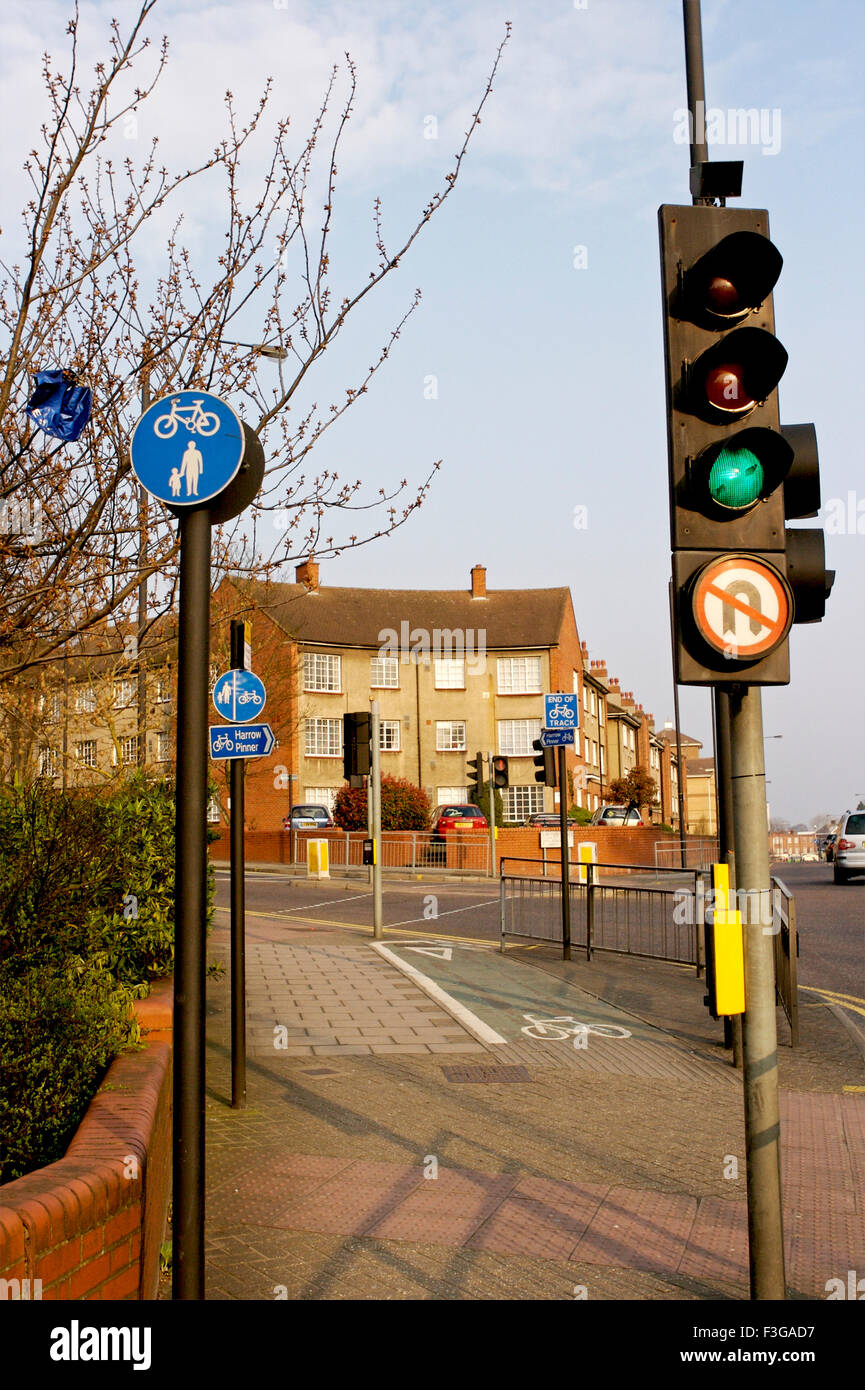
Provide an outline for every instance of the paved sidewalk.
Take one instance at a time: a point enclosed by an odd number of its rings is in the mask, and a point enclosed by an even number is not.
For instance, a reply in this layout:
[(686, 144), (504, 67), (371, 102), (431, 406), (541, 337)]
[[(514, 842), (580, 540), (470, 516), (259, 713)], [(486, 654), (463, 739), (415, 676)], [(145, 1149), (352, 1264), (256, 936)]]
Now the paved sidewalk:
[[(597, 998), (555, 968), (538, 969), (518, 953), (477, 949), (425, 954), (423, 945), (385, 941), (385, 953), (360, 934), (257, 919), (248, 929), (248, 1109), (229, 1109), (228, 980), (211, 982), (208, 997), (207, 1297), (213, 1299), (743, 1299), (748, 1293), (744, 1147), (740, 1080), (718, 1049), (674, 1037), (634, 1011)], [(826, 1281), (865, 1267), (862, 1198), (865, 1175), (865, 1096), (786, 1091), (783, 1120), (788, 1280), (792, 1297), (825, 1298)], [(557, 1028), (525, 1024), (531, 1019), (575, 1019), (592, 1030), (580, 1037)], [(213, 958), (228, 959), (222, 927), (210, 942)], [(605, 962), (608, 989), (617, 971)]]

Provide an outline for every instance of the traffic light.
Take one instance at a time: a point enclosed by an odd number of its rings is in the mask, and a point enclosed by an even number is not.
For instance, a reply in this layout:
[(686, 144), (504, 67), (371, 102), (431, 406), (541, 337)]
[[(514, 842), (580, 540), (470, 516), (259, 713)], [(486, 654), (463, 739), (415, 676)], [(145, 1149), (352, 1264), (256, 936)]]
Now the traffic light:
[(509, 761), (507, 756), (495, 756), (492, 760), (491, 778), (493, 785), (496, 789), (503, 789), (508, 787), (509, 783)]
[(535, 771), (535, 781), (554, 788), (556, 784), (555, 750), (544, 746), (540, 738), (533, 740), (532, 748), (538, 751), (538, 755), (534, 757)]
[(469, 784), (469, 800), (475, 805), (479, 804), (478, 799), (484, 789), (483, 766), (483, 753), (478, 752), (475, 759), (467, 761), (467, 773)]
[(823, 561), (822, 532), (785, 531), (784, 519), (815, 514), (820, 498), (814, 427), (780, 427), (776, 388), (787, 364), (787, 353), (774, 334), (773, 291), (782, 267), (781, 255), (769, 238), (766, 211), (699, 205), (659, 209), (665, 340), (676, 671), (680, 684), (786, 684), (789, 680), (787, 636), (792, 621), (817, 621), (833, 580)]
[(369, 712), (344, 713), (343, 720), (343, 742), (344, 776), (348, 782), (351, 778), (369, 774), (371, 762), (370, 757), (371, 721)]

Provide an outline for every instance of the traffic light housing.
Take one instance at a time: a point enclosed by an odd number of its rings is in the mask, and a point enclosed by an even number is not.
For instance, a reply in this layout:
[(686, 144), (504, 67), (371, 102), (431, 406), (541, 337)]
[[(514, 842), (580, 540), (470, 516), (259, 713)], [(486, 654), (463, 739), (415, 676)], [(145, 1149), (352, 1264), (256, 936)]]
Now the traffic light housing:
[(534, 776), (536, 781), (554, 789), (556, 785), (556, 757), (554, 749), (545, 747), (540, 738), (533, 740), (532, 748), (538, 751), (533, 761), (536, 769)]
[(492, 758), (491, 780), (494, 788), (499, 789), (507, 788), (509, 784), (509, 761), (507, 756), (498, 755)]
[(479, 751), (474, 759), (468, 760), (467, 765), (467, 774), (469, 786), (469, 800), (475, 805), (479, 804), (478, 799), (484, 789), (483, 764), (483, 754)]
[(783, 684), (789, 681), (787, 634), (792, 621), (818, 621), (834, 577), (825, 570), (821, 532), (785, 530), (785, 519), (815, 514), (820, 501), (816, 443), (813, 426), (780, 427), (776, 389), (787, 363), (787, 352), (774, 335), (773, 290), (784, 262), (769, 237), (766, 211), (699, 205), (659, 209), (667, 393), (674, 636), (677, 681), (683, 684)]
[(343, 746), (344, 776), (347, 782), (353, 777), (368, 775), (370, 771), (371, 761), (370, 745), (371, 733), (371, 718), (369, 712), (344, 713), (343, 720)]

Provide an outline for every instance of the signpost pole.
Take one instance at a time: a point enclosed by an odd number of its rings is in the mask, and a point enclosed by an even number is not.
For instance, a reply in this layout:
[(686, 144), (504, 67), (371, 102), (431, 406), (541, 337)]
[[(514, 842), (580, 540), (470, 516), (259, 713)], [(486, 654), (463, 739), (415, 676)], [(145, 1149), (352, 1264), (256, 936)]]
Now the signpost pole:
[(569, 870), (569, 852), (567, 832), (568, 827), (567, 806), (566, 747), (562, 744), (558, 748), (559, 805), (560, 814), (562, 918), (563, 946), (563, 960), (571, 960), (570, 913)]
[(751, 1298), (755, 1300), (783, 1300), (786, 1296), (780, 1173), (780, 1145), (774, 951), (773, 945), (761, 693), (760, 687), (731, 686), (729, 703), (730, 746), (735, 837), (736, 888), (744, 927), (746, 1006), (743, 1020), (744, 1084)]
[(204, 1090), (205, 1080), (204, 1009), (207, 895), (207, 833), (209, 622), (211, 521), (208, 509), (185, 512), (180, 518), (180, 569), (176, 801), (174, 1029), (173, 1132), (173, 1299), (202, 1301), (204, 1297)]
[[(244, 835), (245, 813), (245, 759), (233, 758), (230, 762), (231, 819), (230, 824), (231, 968), (231, 1048), (232, 1108), (241, 1109), (246, 1107), (246, 999), (245, 976), (245, 850)], [(230, 630), (230, 669), (245, 669), (245, 622), (232, 619)]]
[(373, 887), (374, 939), (381, 939), (383, 934), (381, 814), (381, 760), (379, 702), (373, 698), (370, 702), (371, 717), (370, 722), (371, 745), (372, 801), (372, 834), (374, 842)]

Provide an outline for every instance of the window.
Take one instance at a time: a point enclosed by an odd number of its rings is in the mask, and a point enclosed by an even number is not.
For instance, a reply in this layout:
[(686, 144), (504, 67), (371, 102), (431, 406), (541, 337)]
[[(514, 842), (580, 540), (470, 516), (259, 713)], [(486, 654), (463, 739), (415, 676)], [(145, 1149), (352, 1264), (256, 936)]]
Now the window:
[(601, 744), (599, 750), (600, 764), (599, 762), (601, 777), (605, 776), (606, 770), (605, 748), (603, 744)]
[(584, 683), (583, 690), (583, 708), (584, 712), (588, 713), (589, 709), (589, 703), (588, 688)]
[(304, 656), (305, 676), (304, 688), (308, 691), (319, 691), (337, 693), (341, 691), (341, 657), (334, 655), (306, 652)]
[(464, 751), (466, 747), (466, 728), (465, 721), (436, 721), (436, 751)]
[(157, 733), (157, 761), (162, 762), (169, 761), (171, 756), (171, 737), (169, 733), (165, 732)]
[(592, 741), (592, 766), (599, 766), (599, 749), (597, 741)]
[(136, 681), (129, 679), (123, 679), (114, 683), (114, 707), (118, 709), (127, 707), (133, 704), (136, 692)]
[(370, 688), (399, 688), (399, 663), (397, 657), (372, 657), (370, 663)]
[(96, 764), (96, 744), (95, 740), (87, 740), (76, 743), (76, 759), (82, 766), (90, 768), (95, 768)]
[(62, 716), (62, 706), (61, 697), (57, 694), (46, 695), (42, 694), (39, 698), (39, 710), (47, 722), (52, 723), (59, 722)]
[(220, 822), (220, 808), (218, 799), (215, 795), (209, 798), (207, 812), (207, 821), (211, 824)]
[(573, 693), (579, 693), (579, 681), (578, 674), (577, 670), (573, 670)]
[(41, 748), (40, 753), (40, 771), (39, 775), (42, 777), (53, 778), (57, 776), (57, 760), (58, 756), (56, 751), (46, 746)]
[(541, 719), (528, 719), (498, 721), (498, 753), (503, 755), (518, 756), (528, 756), (532, 754), (532, 741), (541, 736)]
[(514, 658), (499, 658), (497, 662), (497, 693), (504, 694), (542, 693), (541, 676), (541, 657), (516, 657)]
[(597, 693), (593, 688), (590, 692), (591, 712), (593, 716), (597, 717)]
[(75, 709), (76, 713), (82, 713), (91, 712), (96, 709), (96, 692), (90, 685), (80, 687), (76, 690), (75, 697)]
[(504, 817), (506, 821), (521, 822), (530, 815), (544, 811), (544, 801), (543, 788), (539, 786), (514, 786), (506, 789), (502, 792)]
[(162, 674), (157, 677), (156, 686), (156, 702), (162, 704), (169, 703), (171, 698), (171, 693), (170, 680), (168, 675)]
[(436, 795), (436, 802), (437, 806), (454, 804), (459, 805), (468, 804), (469, 798), (469, 786), (447, 786), (437, 788)]
[(209, 679), (208, 686), (209, 694), (213, 692), (219, 673), (217, 664), (211, 662), (209, 668)]
[(314, 787), (305, 787), (305, 800), (307, 804), (324, 806), (327, 810), (332, 816), (338, 788)]
[[(138, 740), (137, 735), (126, 737), (119, 739), (120, 751), (120, 761), (124, 767), (138, 762)], [(118, 753), (117, 746), (115, 743), (112, 748), (112, 764), (118, 766)]]
[(306, 756), (319, 756), (338, 757), (342, 755), (342, 719), (312, 718), (306, 720), (306, 742), (305, 746)]
[(603, 699), (600, 699), (598, 703), (598, 720), (599, 724), (603, 725), (605, 718), (605, 709)]
[(380, 751), (400, 751), (400, 720), (380, 720)]
[(434, 681), (436, 689), (465, 689), (465, 660), (458, 658), (435, 658), (434, 663)]

